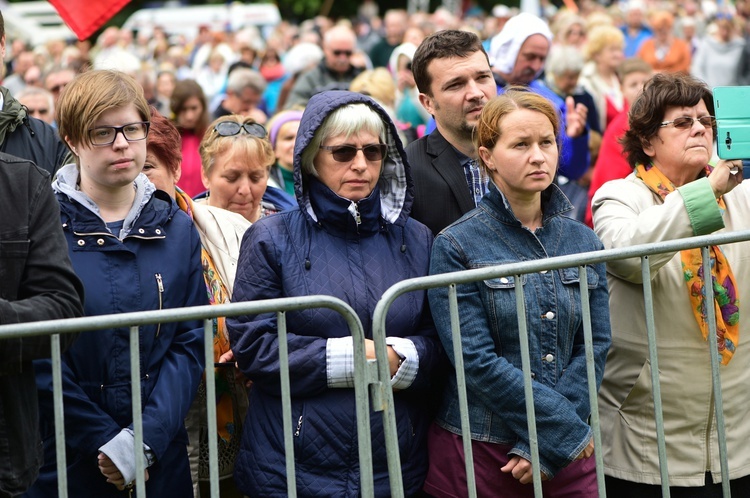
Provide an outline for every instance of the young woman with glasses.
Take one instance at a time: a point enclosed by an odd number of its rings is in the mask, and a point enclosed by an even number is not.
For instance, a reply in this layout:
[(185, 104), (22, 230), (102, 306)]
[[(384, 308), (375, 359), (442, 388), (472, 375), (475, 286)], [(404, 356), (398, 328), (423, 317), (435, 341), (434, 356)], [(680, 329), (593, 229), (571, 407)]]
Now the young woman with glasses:
[[(98, 315), (173, 308), (208, 304), (200, 256), (200, 239), (190, 219), (165, 192), (160, 191), (141, 173), (147, 153), (146, 142), (149, 130), (150, 111), (141, 87), (132, 77), (113, 71), (91, 71), (78, 76), (66, 89), (59, 101), (56, 118), (61, 136), (75, 156), (75, 162), (62, 167), (52, 185), (60, 205), (62, 224), (73, 265), (85, 288), (85, 314)], [(202, 327), (198, 320), (141, 326), (139, 331), (143, 430), (143, 448), (135, 448), (132, 414), (129, 327), (83, 333), (62, 358), (62, 368), (68, 496), (121, 496), (120, 490), (132, 486), (135, 479), (145, 479), (148, 496), (192, 496), (184, 418), (196, 392), (204, 366)], [(45, 455), (40, 477), (27, 495), (33, 497), (57, 496), (57, 474), (53, 414), (51, 363), (47, 360), (35, 362), (41, 407), (41, 426)], [(143, 451), (147, 467), (145, 475), (136, 474), (134, 452)]]
[[(272, 298), (323, 294), (338, 297), (352, 306), (364, 326), (367, 357), (373, 358), (372, 315), (379, 296), (395, 282), (427, 274), (432, 234), (425, 226), (409, 217), (413, 193), (408, 163), (396, 129), (386, 112), (369, 97), (353, 92), (331, 91), (317, 94), (309, 102), (301, 119), (294, 159), (295, 190), (299, 207), (258, 221), (249, 228), (243, 240), (232, 301), (237, 302)], [(357, 496), (361, 495), (353, 377), (353, 342), (344, 319), (333, 311), (319, 309), (287, 313), (287, 317), (297, 489), (300, 496)], [(285, 496), (287, 488), (283, 437), (276, 313), (226, 319), (230, 343), (241, 370), (253, 383), (240, 454), (235, 465), (235, 482), (247, 496)], [(442, 352), (427, 309), (425, 292), (417, 292), (395, 302), (388, 316), (387, 359), (392, 377), (403, 480), (408, 497), (420, 490), (427, 468), (426, 439), (431, 381)], [(371, 417), (375, 496), (390, 496), (381, 416)]]
[(218, 118), (210, 125), (203, 138), (199, 149), (202, 162), (202, 179), (207, 192), (204, 202), (210, 206), (218, 207), (240, 214), (253, 223), (264, 216), (275, 213), (292, 205), (291, 199), (278, 189), (266, 196), (269, 173), (276, 158), (264, 127), (252, 119), (239, 115), (229, 115)]

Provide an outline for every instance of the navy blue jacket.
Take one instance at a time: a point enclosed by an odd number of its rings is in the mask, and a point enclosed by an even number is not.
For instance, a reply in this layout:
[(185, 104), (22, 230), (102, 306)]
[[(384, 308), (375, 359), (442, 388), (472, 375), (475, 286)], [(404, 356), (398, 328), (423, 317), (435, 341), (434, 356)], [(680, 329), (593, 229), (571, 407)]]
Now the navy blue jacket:
[[(232, 300), (241, 301), (322, 294), (338, 297), (352, 306), (361, 320), (367, 338), (372, 338), (372, 313), (383, 291), (403, 279), (427, 275), (432, 235), (425, 226), (409, 218), (413, 188), (405, 155), (396, 131), (384, 111), (369, 98), (352, 92), (328, 91), (312, 97), (301, 120), (295, 148), (295, 188), (300, 208), (265, 217), (248, 229), (243, 240)], [(330, 387), (327, 369), (327, 340), (351, 335), (343, 317), (327, 308), (287, 313), (297, 489), (300, 496), (357, 496), (361, 493), (358, 455), (354, 389)], [(235, 479), (241, 491), (252, 497), (287, 496), (281, 405), (276, 313), (226, 319), (231, 343), (241, 369), (253, 382), (240, 454), (235, 467)], [(311, 175), (302, 180), (300, 156), (325, 118), (337, 107), (362, 101), (380, 113), (387, 126), (388, 153), (377, 186), (369, 196), (356, 203), (361, 219), (359, 226), (350, 212), (353, 202), (340, 197)], [(411, 339), (418, 353), (418, 374), (409, 387), (394, 394), (403, 477), (407, 495), (419, 491), (427, 471), (426, 434), (429, 418), (425, 405), (434, 368), (441, 357), (441, 348), (429, 315), (425, 292), (415, 292), (396, 300), (387, 317), (387, 336)], [(376, 496), (390, 496), (381, 413), (371, 412), (373, 455)]]
[[(85, 315), (96, 315), (173, 308), (208, 304), (200, 259), (200, 238), (189, 217), (163, 192), (156, 190), (144, 204), (129, 234), (121, 240), (109, 232), (102, 219), (89, 209), (56, 188), (61, 210), (61, 220), (73, 265), (86, 290)], [(70, 349), (64, 354), (62, 367), (69, 496), (122, 496), (101, 474), (97, 466), (98, 449), (125, 428), (132, 428), (129, 340), (129, 327), (82, 333)], [(141, 363), (144, 442), (154, 453), (156, 461), (149, 469), (149, 479), (146, 484), (148, 496), (187, 496), (178, 490), (191, 493), (184, 418), (196, 392), (204, 367), (202, 327), (198, 320), (142, 326), (139, 334)], [(57, 497), (57, 488), (51, 366), (49, 361), (36, 361), (37, 385), (40, 392), (41, 429), (46, 459), (39, 479), (29, 492), (32, 497)], [(59, 173), (64, 179), (67, 166)]]

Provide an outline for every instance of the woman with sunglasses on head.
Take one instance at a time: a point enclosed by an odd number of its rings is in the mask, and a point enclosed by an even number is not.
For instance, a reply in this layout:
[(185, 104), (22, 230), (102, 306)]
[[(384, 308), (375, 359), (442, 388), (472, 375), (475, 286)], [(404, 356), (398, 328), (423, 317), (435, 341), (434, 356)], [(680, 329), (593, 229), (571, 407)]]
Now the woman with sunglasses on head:
[(207, 190), (205, 200), (202, 195), (194, 198), (200, 202), (204, 202), (208, 205), (225, 209), (240, 214), (252, 223), (263, 217), (293, 206), (291, 198), (279, 189), (267, 186), (270, 171), (275, 159), (273, 149), (269, 141), (265, 127), (251, 119), (240, 115), (221, 116), (209, 126), (201, 142), (200, 149), (202, 164), (202, 181)]
[[(201, 238), (201, 259), (205, 284), (210, 304), (222, 304), (230, 302), (242, 238), (250, 223), (242, 215), (223, 209), (196, 202), (175, 185), (181, 175), (179, 131), (171, 122), (152, 107), (146, 159), (143, 171), (156, 188), (167, 192), (177, 203), (181, 210), (190, 216)], [(232, 478), (232, 473), (241, 435), (241, 427), (247, 407), (247, 398), (244, 379), (237, 375), (229, 344), (224, 317), (213, 318), (215, 372), (216, 376), (216, 398), (220, 495), (226, 498), (243, 496), (237, 491)], [(207, 441), (208, 434), (205, 379), (203, 379), (185, 421), (190, 443), (188, 450), (193, 478), (195, 497), (210, 495), (209, 487)]]
[[(61, 220), (72, 263), (86, 290), (85, 314), (99, 315), (174, 308), (207, 304), (200, 254), (200, 239), (191, 221), (166, 193), (157, 190), (141, 172), (146, 158), (150, 112), (141, 87), (132, 77), (115, 71), (91, 71), (78, 76), (67, 87), (58, 104), (56, 116), (59, 132), (75, 157), (75, 163), (63, 167), (52, 184), (61, 208)], [(188, 496), (192, 493), (184, 419), (198, 386), (204, 366), (202, 327), (200, 321), (183, 321), (141, 326), (139, 335), (144, 448), (135, 448), (131, 403), (130, 328), (124, 327), (82, 333), (62, 358), (62, 374), (68, 490), (69, 496), (118, 496), (137, 479), (144, 479), (149, 496)], [(41, 426), (45, 455), (40, 477), (27, 495), (33, 497), (57, 496), (57, 474), (52, 399), (52, 374), (50, 361), (38, 361), (35, 365), (42, 409)], [(143, 451), (146, 463), (146, 475), (136, 475), (134, 452)]]
[[(710, 247), (712, 267), (710, 280), (704, 278), (700, 248), (649, 256), (660, 385), (671, 497), (722, 497), (720, 465), (709, 349), (707, 307), (715, 308), (729, 474), (733, 496), (750, 496), (750, 393), (750, 320), (750, 266), (747, 257), (750, 248), (747, 242)], [(712, 94), (704, 82), (683, 74), (657, 74), (645, 84), (642, 94), (631, 104), (628, 130), (623, 139), (623, 151), (634, 171), (626, 178), (607, 182), (594, 195), (592, 208), (594, 229), (609, 249), (709, 234), (750, 229), (750, 187), (743, 179), (741, 160), (717, 162), (715, 166), (709, 165), (714, 147), (716, 124)], [(647, 316), (640, 258), (609, 261), (608, 270), (613, 339), (599, 399), (608, 497), (662, 497), (646, 321)], [(703, 288), (705, 281), (714, 288), (714, 302), (705, 302)]]
[[(258, 221), (247, 232), (243, 241), (233, 297), (234, 302), (320, 294), (336, 296), (351, 305), (364, 325), (367, 356), (373, 358), (372, 315), (379, 296), (392, 285), (404, 279), (426, 275), (432, 236), (427, 228), (409, 217), (413, 191), (408, 163), (396, 129), (386, 112), (367, 96), (347, 91), (329, 91), (314, 95), (302, 115), (294, 159), (295, 187), (299, 207)], [(331, 310), (315, 309), (287, 313), (293, 421), (294, 425), (297, 490), (300, 496), (359, 496), (361, 491), (357, 443), (357, 428), (353, 382), (352, 339), (344, 318)], [(241, 450), (235, 468), (235, 479), (242, 492), (250, 496), (285, 496), (287, 489), (282, 420), (276, 313), (226, 319), (231, 345), (241, 371), (253, 382)], [(425, 435), (429, 421), (430, 386), (441, 351), (422, 290), (396, 301), (387, 318), (388, 359), (394, 396), (403, 478), (407, 495), (414, 495), (421, 487), (427, 468)], [(390, 496), (381, 416), (371, 417), (376, 496)]]

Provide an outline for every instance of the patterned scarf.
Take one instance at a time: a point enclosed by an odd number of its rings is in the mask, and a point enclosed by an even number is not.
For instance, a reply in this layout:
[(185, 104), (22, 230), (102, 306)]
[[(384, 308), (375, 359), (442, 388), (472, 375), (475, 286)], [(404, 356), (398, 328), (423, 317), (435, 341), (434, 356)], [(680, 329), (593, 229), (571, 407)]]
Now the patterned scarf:
[[(216, 375), (215, 379), (217, 406), (217, 421), (219, 437), (228, 442), (235, 434), (233, 402), (231, 395), (231, 390), (227, 378), (233, 378), (233, 375), (223, 375), (219, 370), (215, 369)], [(228, 293), (225, 286), (208, 251), (202, 245), (201, 250), (201, 262), (210, 305), (229, 303)], [(224, 317), (214, 317), (213, 322), (214, 344), (214, 362), (218, 362), (221, 355), (231, 350)], [(179, 207), (193, 219), (193, 201), (187, 194), (178, 189), (176, 193), (176, 201)]]
[[(729, 364), (739, 342), (739, 300), (735, 278), (728, 261), (719, 246), (710, 246), (711, 266), (711, 277), (714, 294), (714, 303), (716, 314), (718, 348), (723, 366)], [(700, 248), (681, 251), (682, 266), (693, 313), (702, 333), (704, 340), (708, 338), (709, 329), (707, 319), (704, 289), (703, 261)], [(654, 166), (638, 165), (635, 170), (636, 175), (655, 193), (663, 199), (676, 189), (671, 181)], [(719, 198), (717, 202), (722, 211), (726, 209), (723, 199)], [(713, 167), (707, 166), (705, 172), (707, 176), (713, 171)]]

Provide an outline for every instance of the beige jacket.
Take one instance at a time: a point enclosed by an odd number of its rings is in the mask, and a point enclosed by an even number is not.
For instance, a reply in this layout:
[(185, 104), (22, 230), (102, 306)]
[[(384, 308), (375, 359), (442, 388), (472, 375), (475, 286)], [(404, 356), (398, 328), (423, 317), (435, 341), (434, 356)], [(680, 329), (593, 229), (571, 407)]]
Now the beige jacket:
[(202, 245), (207, 249), (224, 284), (229, 295), (226, 297), (231, 298), (236, 272), (241, 242), (244, 234), (251, 224), (242, 215), (223, 209), (211, 206), (204, 203), (193, 202), (193, 221), (199, 233)]
[[(705, 471), (711, 471), (715, 483), (721, 480), (708, 344), (703, 338), (692, 312), (678, 254), (650, 256), (654, 309), (670, 486), (703, 486)], [(605, 474), (630, 481), (651, 484), (660, 483), (654, 410), (646, 336), (644, 297), (642, 292), (640, 261), (631, 259), (608, 263), (612, 335), (612, 345), (608, 356), (599, 398), (605, 469)], [(707, 178), (697, 180), (662, 199), (651, 192), (642, 181), (631, 174), (627, 178), (606, 183), (593, 198), (594, 229), (607, 248), (616, 248), (706, 234), (750, 229), (750, 181), (746, 181), (724, 197), (728, 210), (722, 215), (715, 202)], [(729, 365), (720, 367), (730, 480), (750, 474), (750, 323), (750, 242), (722, 246), (739, 285), (741, 333), (737, 350)]]

